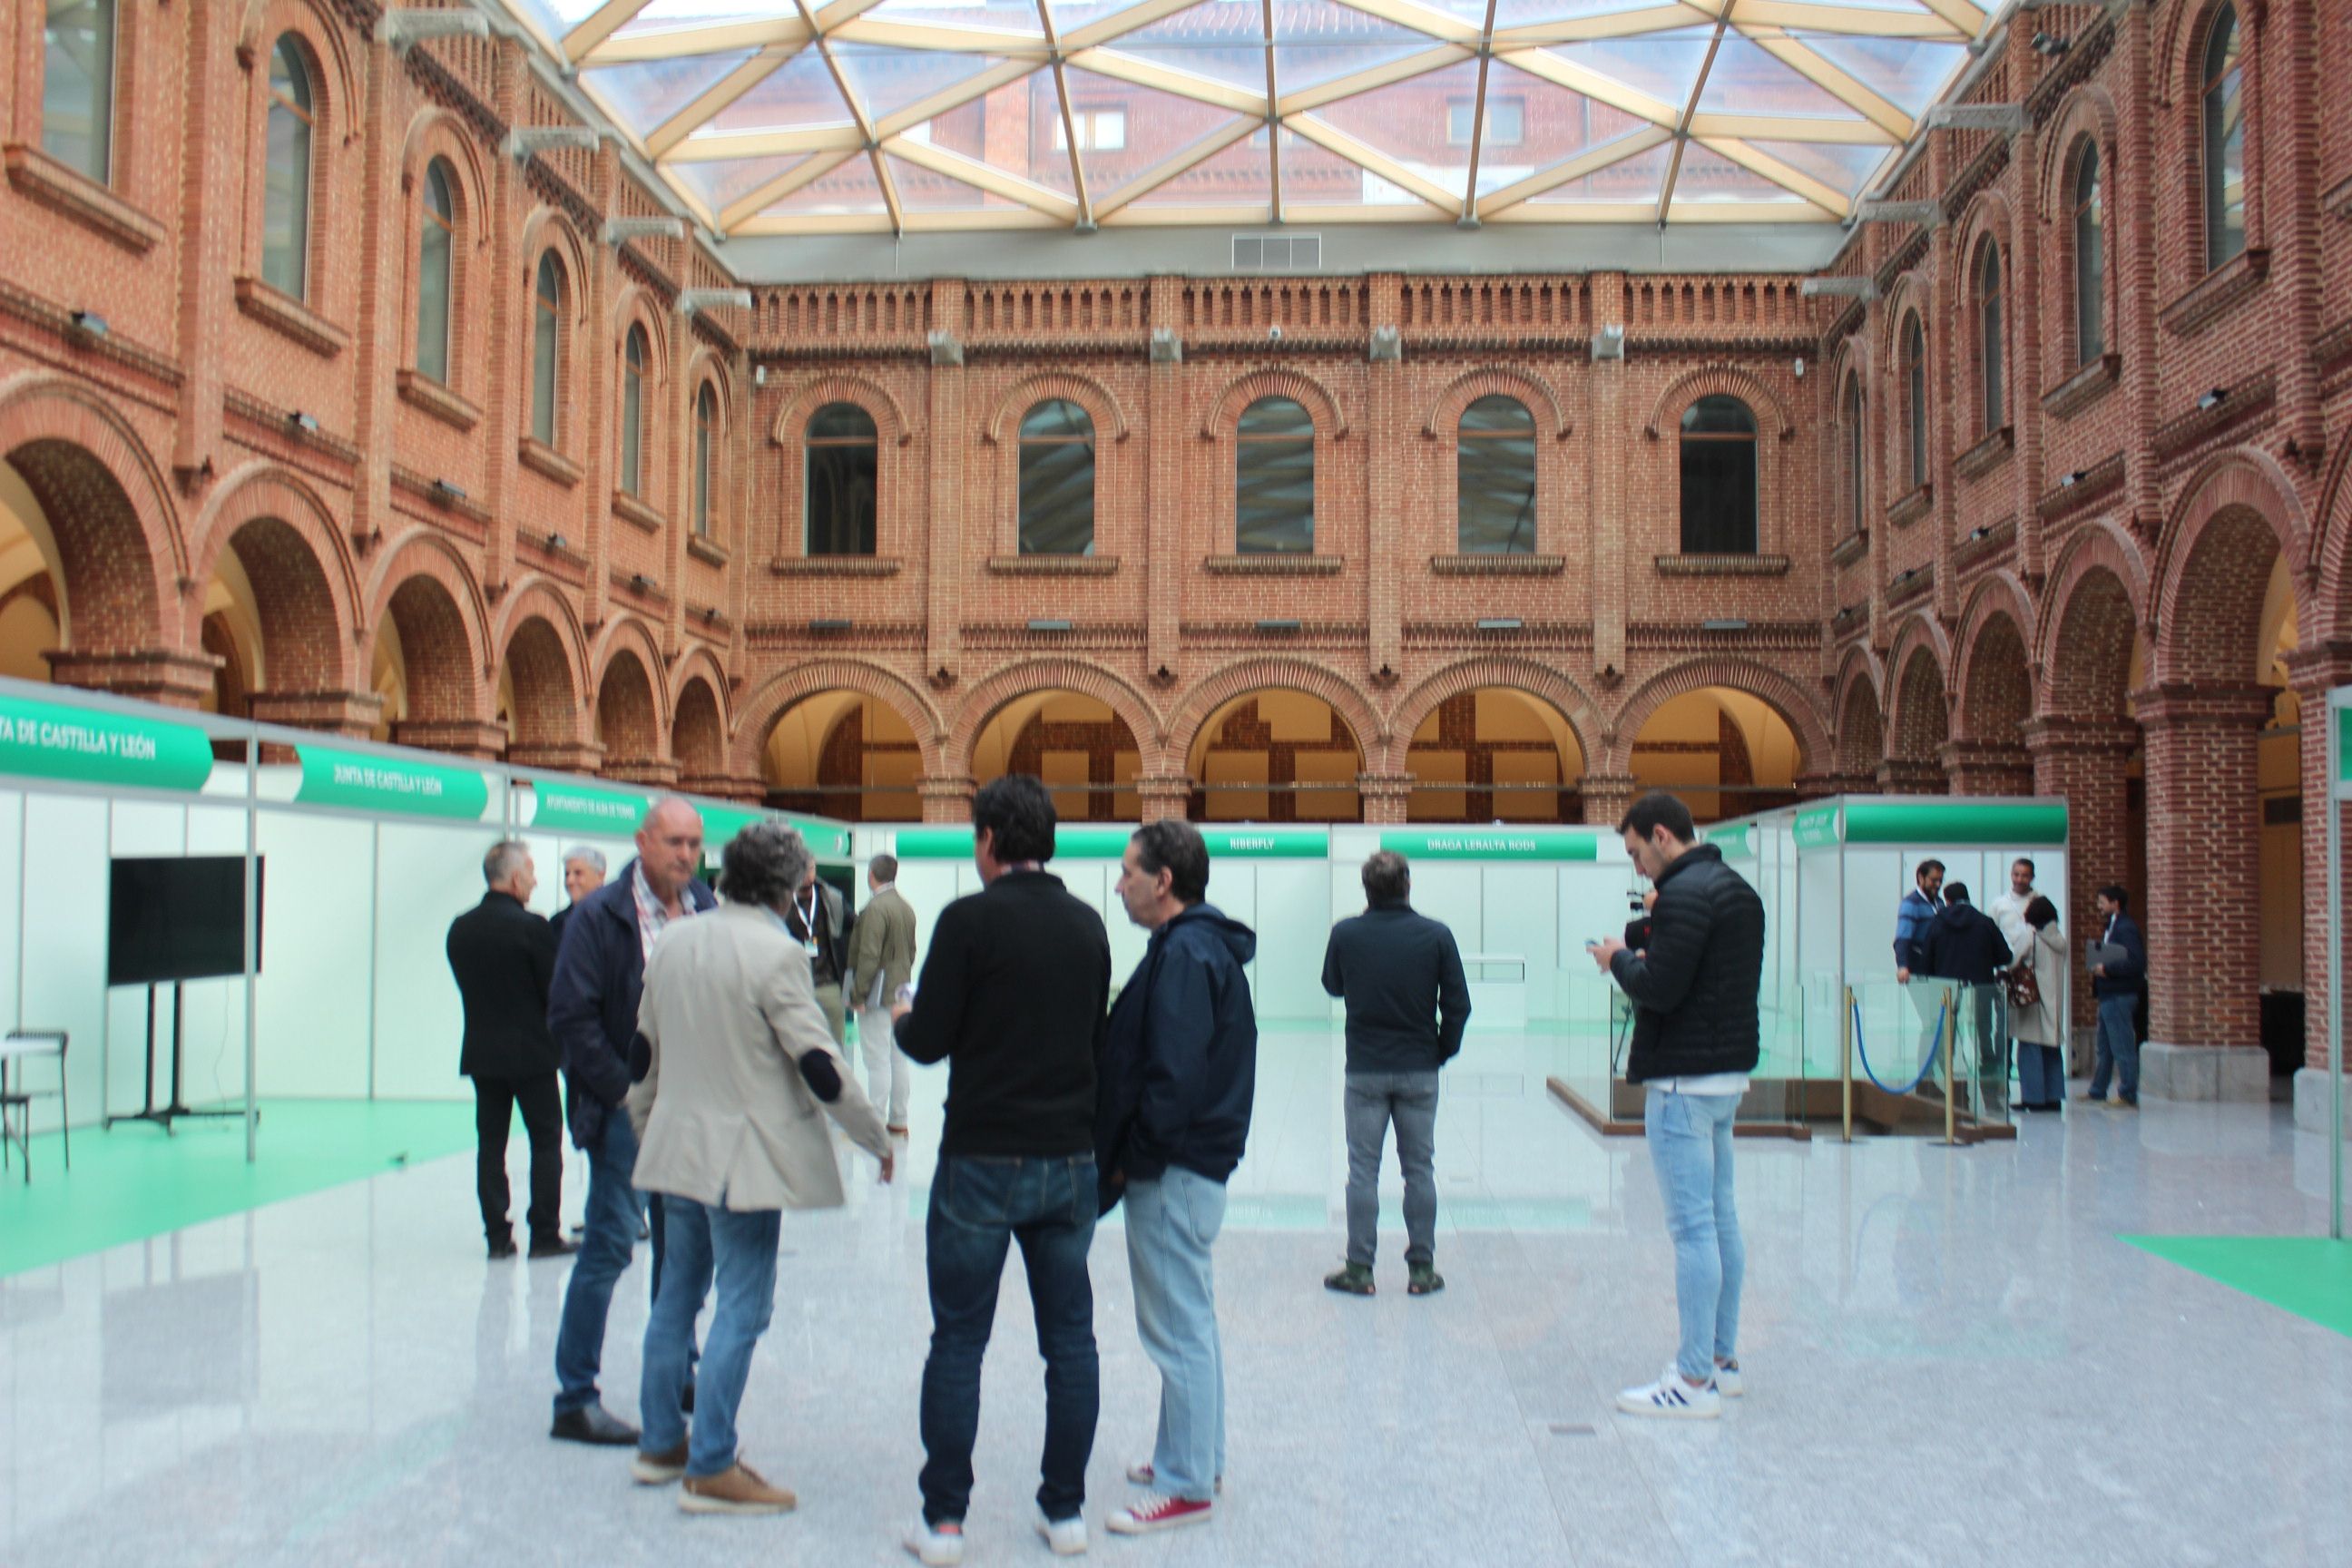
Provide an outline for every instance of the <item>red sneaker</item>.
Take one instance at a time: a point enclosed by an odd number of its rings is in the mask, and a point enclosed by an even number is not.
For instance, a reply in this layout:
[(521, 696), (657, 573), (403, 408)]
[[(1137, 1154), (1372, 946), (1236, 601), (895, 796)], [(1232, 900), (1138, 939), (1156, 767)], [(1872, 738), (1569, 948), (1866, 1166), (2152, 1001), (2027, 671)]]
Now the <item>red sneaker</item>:
[(1208, 1500), (1192, 1500), (1155, 1494), (1129, 1507), (1114, 1510), (1106, 1518), (1106, 1527), (1115, 1534), (1138, 1535), (1207, 1521), (1214, 1516), (1214, 1502)]

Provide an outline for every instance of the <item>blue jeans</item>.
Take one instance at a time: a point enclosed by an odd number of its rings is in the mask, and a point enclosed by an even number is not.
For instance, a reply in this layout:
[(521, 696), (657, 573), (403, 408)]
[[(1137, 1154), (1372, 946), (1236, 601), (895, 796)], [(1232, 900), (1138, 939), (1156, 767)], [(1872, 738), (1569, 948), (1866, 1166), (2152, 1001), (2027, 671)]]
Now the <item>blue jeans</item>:
[(1407, 1231), (1406, 1260), (1409, 1266), (1433, 1265), (1437, 1198), (1433, 1172), (1433, 1136), (1439, 1100), (1439, 1071), (1432, 1069), (1406, 1073), (1347, 1073), (1343, 1112), (1348, 1148), (1346, 1206), (1349, 1232), (1347, 1262), (1370, 1268), (1376, 1254), (1379, 1174), (1388, 1125), (1394, 1122), (1398, 1159), (1404, 1183), (1403, 1214)]
[(1172, 1165), (1159, 1179), (1129, 1182), (1126, 1189), (1127, 1240), (1139, 1333), (1146, 1351), (1163, 1379), (1153, 1466), (1157, 1492), (1194, 1500), (1208, 1500), (1225, 1464), (1224, 1377), (1214, 1298), (1212, 1251), (1227, 1207), (1224, 1184)]
[(971, 1458), (979, 1418), (982, 1368), (1010, 1244), (1020, 1244), (1034, 1311), (1039, 1349), (1045, 1363), (1045, 1433), (1037, 1501), (1048, 1519), (1059, 1521), (1080, 1513), (1098, 1410), (1099, 1373), (1087, 1257), (1097, 1212), (1097, 1173), (1091, 1154), (1054, 1157), (982, 1157), (941, 1155), (931, 1190), (927, 1226), (929, 1287), (935, 1326), (920, 1386), (920, 1429), (928, 1458), (920, 1474), (924, 1518), (933, 1523), (963, 1520), (973, 1480)]
[(2129, 993), (2097, 997), (2095, 1061), (2088, 1093), (2095, 1100), (2107, 1098), (2111, 1075), (2120, 1074), (2120, 1096), (2125, 1101), (2136, 1103), (2138, 1098), (2139, 1044), (2137, 1032), (2137, 994)]
[(1652, 1086), (1645, 1100), (1646, 1135), (1675, 1246), (1680, 1341), (1675, 1363), (1685, 1378), (1701, 1382), (1710, 1377), (1717, 1359), (1734, 1360), (1745, 1264), (1745, 1250), (1734, 1204), (1733, 1121), (1741, 1098), (1736, 1095), (1688, 1095)]
[(690, 1373), (695, 1320), (716, 1279), (717, 1301), (706, 1338), (692, 1421), (688, 1474), (700, 1478), (721, 1474), (736, 1462), (736, 1419), (756, 1344), (771, 1321), (777, 1268), (781, 1215), (773, 1210), (736, 1213), (669, 1194), (663, 1198), (667, 1225), (667, 1265), (646, 1331), (641, 1388), (642, 1449), (650, 1455), (667, 1452), (689, 1440), (681, 1395)]
[(594, 1147), (587, 1150), (590, 1172), (582, 1241), (570, 1276), (561, 1316), (555, 1352), (559, 1389), (553, 1406), (558, 1415), (599, 1403), (598, 1376), (608, 1311), (614, 1286), (632, 1260), (637, 1230), (637, 1199), (631, 1184), (638, 1143), (626, 1114), (616, 1109), (607, 1114)]

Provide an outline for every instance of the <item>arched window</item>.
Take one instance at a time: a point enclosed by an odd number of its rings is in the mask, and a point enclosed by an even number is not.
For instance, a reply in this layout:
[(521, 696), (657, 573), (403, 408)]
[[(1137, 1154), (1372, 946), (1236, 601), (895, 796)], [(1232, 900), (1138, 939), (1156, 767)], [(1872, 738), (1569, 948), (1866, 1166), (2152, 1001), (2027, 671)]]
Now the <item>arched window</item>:
[(1865, 463), (1866, 448), (1864, 415), (1864, 407), (1859, 374), (1848, 376), (1843, 405), (1846, 446), (1845, 459), (1850, 535), (1864, 531)]
[(1536, 477), (1535, 423), (1526, 405), (1503, 395), (1477, 398), (1465, 409), (1459, 425), (1457, 452), (1457, 551), (1461, 553), (1527, 554), (1534, 551)]
[(2073, 216), (2074, 277), (2077, 363), (2088, 364), (2105, 354), (2104, 315), (2105, 268), (2104, 260), (2104, 221), (2098, 151), (2095, 142), (2084, 142), (2070, 195)]
[(1259, 399), (1243, 412), (1236, 431), (1236, 551), (1240, 553), (1312, 553), (1314, 543), (1315, 427), (1307, 410), (1294, 399), (1275, 396)]
[(41, 146), (52, 158), (102, 185), (110, 179), (117, 26), (115, 0), (46, 0)]
[(306, 279), (313, 120), (311, 85), (293, 34), (280, 36), (271, 55), (266, 152), (263, 278), (268, 284), (293, 298), (303, 298)]
[(647, 343), (642, 326), (632, 323), (625, 339), (624, 374), (621, 418), (620, 489), (632, 497), (643, 499), (644, 383), (648, 353)]
[(1980, 245), (1977, 272), (1983, 428), (1989, 434), (2006, 424), (2003, 350), (2004, 346), (2000, 256), (1997, 242), (1988, 236)]
[(805, 439), (805, 552), (810, 555), (874, 555), (877, 551), (877, 499), (878, 489), (878, 437), (874, 420), (866, 410), (853, 404), (836, 403), (822, 406), (810, 420)]
[(2207, 263), (2209, 271), (2237, 257), (2245, 247), (2245, 186), (2244, 112), (2239, 26), (2233, 5), (2223, 5), (2214, 15), (2204, 55), (2202, 74), (2203, 189)]
[(427, 166), (421, 221), (417, 321), (416, 367), (420, 373), (446, 385), (448, 382), (455, 211), (451, 187), (452, 178), (446, 162), (436, 158)]
[(719, 421), (718, 402), (714, 387), (706, 381), (698, 394), (695, 413), (695, 438), (693, 466), (693, 528), (696, 534), (706, 537), (711, 533), (711, 502), (713, 474), (713, 447)]
[(1905, 384), (1907, 489), (1916, 489), (1928, 483), (1928, 425), (1927, 401), (1927, 387), (1923, 329), (1916, 312), (1906, 316), (1902, 334), (1901, 362)]
[(1736, 396), (1715, 395), (1699, 398), (1684, 411), (1680, 424), (1681, 552), (1687, 554), (1754, 554), (1758, 549), (1757, 426), (1751, 409)]
[(552, 250), (542, 253), (538, 265), (534, 294), (531, 423), (532, 437), (551, 448), (556, 442), (559, 361), (562, 302), (562, 274)]
[(1019, 436), (1019, 550), (1022, 554), (1092, 555), (1094, 547), (1095, 432), (1089, 415), (1079, 405), (1063, 398), (1038, 403), (1022, 420)]

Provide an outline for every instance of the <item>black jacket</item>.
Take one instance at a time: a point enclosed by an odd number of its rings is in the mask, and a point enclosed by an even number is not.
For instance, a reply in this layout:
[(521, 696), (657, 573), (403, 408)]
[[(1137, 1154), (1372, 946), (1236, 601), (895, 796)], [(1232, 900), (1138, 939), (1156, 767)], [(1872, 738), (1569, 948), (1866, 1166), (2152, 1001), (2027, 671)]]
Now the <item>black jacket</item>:
[(951, 1061), (941, 1153), (948, 1156), (1062, 1157), (1093, 1153), (1097, 1064), (1107, 1024), (1111, 955), (1101, 916), (1046, 871), (1013, 870), (942, 910), (933, 927), (912, 1008), (895, 1026), (897, 1044), (916, 1062)]
[(1131, 1180), (1158, 1178), (1172, 1164), (1223, 1184), (1244, 1154), (1253, 1110), (1257, 1030), (1244, 965), (1255, 954), (1255, 940), (1250, 929), (1203, 902), (1182, 911), (1154, 931), (1142, 959), (1112, 1007), (1098, 1072), (1096, 1147), (1106, 1213), (1118, 1194), (1108, 1179), (1118, 1171)]
[(2107, 965), (2105, 976), (2093, 976), (2094, 996), (2137, 995), (2143, 987), (2147, 966), (2145, 946), (2139, 929), (2128, 915), (2119, 912), (2102, 930), (2101, 942), (2126, 949), (2126, 956), (2122, 963)]
[(1975, 984), (1988, 984), (2012, 961), (2010, 947), (1998, 924), (1990, 916), (1964, 902), (1948, 902), (1937, 912), (1920, 946), (1920, 967), (1914, 973)]
[[(631, 1058), (643, 985), (644, 957), (633, 894), (637, 863), (634, 858), (617, 878), (575, 903), (561, 940), (548, 1005), (547, 1024), (559, 1048), (570, 1091), (568, 1119), (574, 1143), (583, 1149), (594, 1149), (608, 1114), (617, 1112), (634, 1079)], [(682, 895), (699, 911), (713, 908), (717, 900), (708, 886), (695, 879)]]
[(1625, 1076), (1632, 1083), (1664, 1078), (1753, 1071), (1759, 1057), (1759, 1000), (1765, 929), (1764, 908), (1753, 887), (1724, 863), (1719, 847), (1703, 843), (1681, 854), (1659, 877), (1649, 945), (1643, 956), (1622, 951), (1612, 959), (1612, 975), (1638, 1008)]
[(1326, 993), (1346, 999), (1346, 1071), (1362, 1074), (1435, 1070), (1458, 1052), (1472, 1005), (1457, 946), (1449, 928), (1399, 901), (1370, 906), (1363, 914), (1339, 921), (1330, 933), (1321, 979)]
[(551, 1074), (561, 1066), (559, 1053), (547, 1026), (547, 1005), (555, 962), (556, 942), (547, 921), (508, 893), (493, 890), (451, 923), (446, 941), (446, 956), (460, 993), (465, 1020), (459, 1070), (463, 1076), (494, 1079), (522, 1079)]

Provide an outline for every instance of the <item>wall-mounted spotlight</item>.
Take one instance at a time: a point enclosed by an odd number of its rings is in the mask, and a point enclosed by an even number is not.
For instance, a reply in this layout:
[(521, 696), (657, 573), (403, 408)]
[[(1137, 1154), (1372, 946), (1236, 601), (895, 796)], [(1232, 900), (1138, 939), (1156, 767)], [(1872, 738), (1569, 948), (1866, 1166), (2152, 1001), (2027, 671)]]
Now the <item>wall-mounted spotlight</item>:
[(1702, 629), (1710, 632), (1738, 632), (1748, 630), (1750, 623), (1743, 618), (1711, 618), (1702, 621)]
[(1806, 375), (1806, 362), (1802, 356), (1797, 356), (1794, 361), (1792, 368), (1795, 378), (1801, 379)]
[(1968, 537), (1970, 542), (1979, 542), (1990, 536), (1991, 532), (1990, 527), (1980, 525), (1973, 530)]
[(2062, 488), (2072, 488), (2079, 484), (2085, 476), (2085, 470), (2074, 470), (2063, 476), (2060, 481)]
[(1298, 619), (1282, 618), (1259, 619), (1255, 624), (1256, 630), (1261, 633), (1296, 633), (1301, 630), (1302, 624)]
[(101, 338), (107, 335), (110, 327), (106, 318), (97, 312), (84, 309), (78, 309), (71, 312), (69, 319), (73, 326), (84, 334), (95, 338)]
[(2031, 40), (2031, 46), (2035, 52), (2046, 58), (2055, 58), (2064, 54), (2071, 48), (2071, 40), (2038, 29)]
[(445, 505), (453, 505), (466, 500), (466, 490), (445, 479), (436, 479), (432, 488), (436, 499)]
[(559, 532), (551, 532), (547, 537), (546, 543), (549, 550), (558, 552), (564, 550), (566, 546), (566, 538)]
[(1496, 616), (1478, 618), (1475, 628), (1483, 632), (1495, 632), (1516, 631), (1522, 629), (1522, 621), (1519, 617)]
[(1069, 619), (1051, 618), (1031, 618), (1025, 625), (1030, 632), (1051, 633), (1066, 633), (1073, 630), (1073, 624)]
[(314, 416), (303, 411), (294, 411), (288, 415), (289, 423), (306, 434), (317, 434), (320, 427), (320, 423)]
[(638, 573), (632, 575), (629, 581), (632, 588), (641, 593), (648, 591), (653, 585), (651, 579), (646, 574)]
[(2209, 411), (2225, 400), (2230, 394), (2226, 387), (2216, 387), (2208, 391), (2198, 399), (2197, 406), (2200, 411)]

